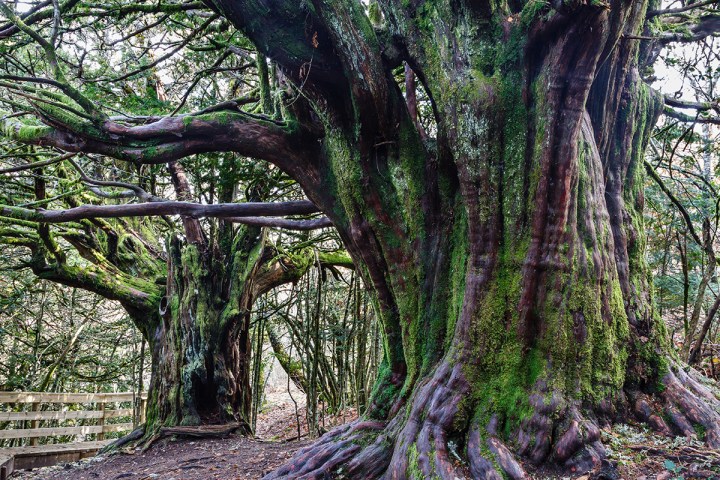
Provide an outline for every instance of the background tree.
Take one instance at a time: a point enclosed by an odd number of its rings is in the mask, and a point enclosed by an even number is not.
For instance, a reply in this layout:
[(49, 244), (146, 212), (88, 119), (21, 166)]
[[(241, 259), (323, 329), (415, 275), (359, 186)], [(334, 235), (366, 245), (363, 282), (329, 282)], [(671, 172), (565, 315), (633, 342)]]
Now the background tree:
[[(717, 233), (717, 126), (717, 119), (701, 112), (717, 112), (717, 83), (720, 73), (717, 56), (712, 54), (717, 48), (717, 40), (710, 37), (700, 43), (670, 48), (659, 56), (656, 73), (665, 76), (662, 80), (655, 78), (656, 83), (663, 83), (668, 116), (659, 125), (648, 149), (646, 167), (650, 173), (650, 228), (658, 234), (649, 236), (652, 250), (659, 251), (651, 264), (657, 275), (658, 298), (662, 316), (667, 317), (680, 313), (676, 307), (681, 304), (682, 310), (679, 321), (670, 323), (682, 329), (682, 356), (692, 364), (700, 360), (700, 348), (708, 334), (717, 310), (713, 304), (717, 298), (715, 245)], [(682, 25), (686, 21), (685, 12), (677, 12), (674, 20)], [(681, 113), (673, 108), (680, 108), (689, 113)]]
[[(106, 157), (58, 155), (44, 148), (8, 148), (2, 203), (8, 205), (2, 244), (26, 247), (31, 257), (23, 257), (18, 266), (31, 267), (37, 277), (88, 290), (121, 303), (150, 345), (153, 369), (148, 410), (147, 437), (163, 425), (191, 425), (232, 420), (249, 430), (252, 401), (250, 382), (250, 314), (254, 299), (279, 283), (297, 280), (314, 261), (316, 254), (311, 248), (279, 250), (270, 245), (262, 227), (274, 225), (304, 230), (330, 225), (325, 219), (301, 221), (247, 217), (253, 215), (311, 214), (318, 209), (306, 201), (262, 205), (261, 200), (303, 198), (295, 185), (276, 169), (261, 169), (231, 154), (207, 156), (185, 167), (173, 161), (163, 166), (120, 163)], [(168, 106), (164, 99), (177, 97), (179, 104), (204, 102), (222, 95), (240, 95), (259, 112), (274, 112), (264, 57), (255, 62), (228, 33), (202, 38), (202, 42), (221, 41), (223, 53), (189, 81), (179, 74), (179, 83), (190, 81), (182, 96), (163, 86), (156, 66), (164, 57), (152, 58), (164, 48), (173, 53), (207, 28), (217, 17), (212, 15), (187, 24), (181, 21), (168, 33), (173, 38), (151, 50), (146, 36), (155, 21), (128, 36), (139, 45), (111, 52), (141, 63), (134, 71), (116, 75), (107, 48), (124, 31), (121, 24), (108, 29), (109, 18), (90, 29), (60, 31), (56, 19), (52, 23), (50, 39), (78, 54), (77, 67), (97, 76), (89, 97), (79, 97), (86, 107), (104, 97), (114, 106), (152, 116)], [(53, 112), (76, 111), (38, 84), (14, 92), (41, 110), (48, 108)], [(73, 209), (74, 219), (55, 228), (38, 222), (36, 207)], [(43, 40), (50, 76), (62, 75), (64, 67), (56, 65), (55, 45)], [(7, 77), (17, 78), (36, 74), (5, 56)], [(182, 72), (198, 54), (189, 48), (174, 64), (173, 72)], [(104, 11), (111, 19), (144, 9), (136, 5), (117, 11), (111, 5)], [(327, 256), (320, 251), (321, 263), (352, 265), (346, 255)], [(177, 222), (165, 216), (162, 223), (143, 216), (193, 213)], [(226, 78), (200, 83), (209, 73), (222, 73)], [(242, 83), (242, 71), (253, 70), (252, 83)], [(109, 76), (129, 79), (105, 83), (97, 79)], [(35, 53), (19, 44), (18, 57)], [(227, 220), (199, 220), (206, 214)], [(209, 87), (193, 97), (196, 86)], [(83, 53), (74, 49), (80, 44), (87, 46)], [(206, 205), (222, 208), (208, 213)], [(168, 197), (185, 203), (162, 202)], [(305, 247), (313, 245), (312, 238), (305, 238)], [(219, 60), (226, 61), (227, 67), (219, 69)], [(123, 217), (116, 221), (98, 217)], [(250, 225), (232, 226), (241, 221)], [(166, 13), (177, 11), (172, 5)]]
[[(215, 22), (229, 22), (274, 63), (285, 92), (278, 118), (257, 115), (233, 99), (193, 113), (152, 118), (112, 118), (101, 104), (90, 101), (88, 89), (65, 76), (68, 68), (85, 81), (85, 74), (59, 60), (57, 19), (41, 35), (6, 7), (5, 14), (20, 32), (42, 47), (51, 80), (11, 77), (14, 113), (31, 112), (40, 123), (10, 115), (2, 123), (5, 137), (21, 143), (103, 155), (139, 164), (161, 164), (205, 152), (228, 151), (271, 162), (299, 183), (306, 195), (331, 219), (373, 293), (376, 312), (383, 326), (385, 355), (367, 418), (334, 431), (270, 476), (292, 478), (340, 473), (350, 478), (424, 476), (525, 477), (516, 455), (537, 464), (552, 463), (580, 471), (601, 459), (600, 426), (635, 415), (661, 432), (694, 435), (698, 425), (709, 445), (720, 446), (720, 428), (716, 397), (695, 373), (679, 368), (651, 300), (642, 218), (644, 154), (652, 128), (664, 108), (663, 98), (647, 86), (645, 69), (669, 43), (703, 41), (719, 31), (716, 3), (705, 2), (663, 10), (655, 2), (372, 2), (367, 11), (360, 1), (214, 1), (200, 26), (179, 36), (179, 45), (190, 41)], [(3, 215), (41, 222), (62, 215), (5, 208)], [(683, 104), (697, 110), (697, 121), (716, 122), (710, 106)], [(417, 98), (429, 99), (433, 121), (423, 121)], [(393, 71), (407, 65), (405, 95)], [(412, 95), (413, 75), (417, 78), (422, 95)], [(683, 116), (667, 98), (668, 114)], [(467, 460), (458, 466), (451, 451)]]

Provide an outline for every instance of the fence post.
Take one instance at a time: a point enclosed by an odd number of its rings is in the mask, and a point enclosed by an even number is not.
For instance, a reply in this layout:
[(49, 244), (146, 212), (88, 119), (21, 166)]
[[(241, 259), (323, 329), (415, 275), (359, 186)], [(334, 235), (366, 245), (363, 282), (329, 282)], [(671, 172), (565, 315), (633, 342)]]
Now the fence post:
[[(31, 404), (31, 411), (34, 412), (38, 412), (40, 409), (40, 403), (36, 402), (35, 402)], [(35, 419), (34, 418), (31, 422), (31, 428), (35, 429), (39, 427), (40, 421)], [(37, 446), (38, 444), (38, 437), (34, 437), (30, 439), (30, 445), (33, 446)]]
[[(102, 415), (98, 422), (99, 426), (104, 427), (105, 423), (105, 403), (104, 399), (100, 399), (98, 405), (98, 410), (102, 412)], [(97, 440), (104, 440), (105, 438), (104, 433), (105, 432), (101, 430), (97, 435)]]

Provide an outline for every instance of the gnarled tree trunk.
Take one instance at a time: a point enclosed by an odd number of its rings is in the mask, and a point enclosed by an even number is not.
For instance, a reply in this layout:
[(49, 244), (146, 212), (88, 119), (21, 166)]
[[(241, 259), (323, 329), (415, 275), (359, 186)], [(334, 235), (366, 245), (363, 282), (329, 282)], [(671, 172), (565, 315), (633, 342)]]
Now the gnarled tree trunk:
[[(385, 359), (368, 418), (331, 432), (267, 478), (321, 478), (330, 473), (350, 478), (462, 477), (485, 478), (526, 478), (517, 457), (536, 464), (553, 463), (575, 471), (588, 469), (604, 456), (599, 427), (635, 415), (662, 432), (692, 436), (699, 424), (709, 445), (720, 447), (720, 428), (716, 397), (672, 360), (663, 325), (653, 309), (644, 255), (642, 154), (660, 110), (659, 98), (640, 80), (637, 68), (647, 2), (508, 2), (382, 2), (375, 30), (357, 2), (317, 2), (216, 2), (225, 14), (279, 64), (313, 102), (292, 104), (308, 134), (320, 136), (319, 148), (302, 165), (280, 163), (333, 220), (376, 297), (376, 307), (384, 326)], [(422, 132), (391, 72), (403, 60), (411, 67), (431, 100), (437, 132)], [(315, 125), (303, 105), (323, 120)], [(258, 10), (273, 14), (256, 18)]]
[(309, 248), (292, 253), (280, 253), (266, 242), (265, 235), (260, 228), (241, 226), (235, 234), (232, 247), (222, 256), (217, 248), (207, 249), (201, 244), (184, 242), (176, 238), (170, 241), (167, 290), (156, 312), (137, 312), (129, 308), (138, 324), (147, 325), (148, 317), (155, 317), (147, 334), (152, 352), (152, 378), (149, 389), (146, 436), (154, 435), (161, 426), (194, 425), (237, 422), (241, 431), (250, 433), (252, 404), (250, 323), (252, 307), (256, 299), (278, 285), (298, 281), (312, 266), (353, 266), (345, 253), (319, 253)]
[(152, 377), (149, 389), (146, 435), (151, 435), (163, 426), (212, 424), (238, 421), (240, 428), (250, 433), (251, 392), (250, 381), (250, 318), (251, 307), (257, 293), (254, 281), (261, 266), (264, 252), (264, 238), (259, 228), (240, 227), (228, 256), (221, 256), (218, 249), (207, 249), (201, 244), (185, 243), (175, 237), (170, 241), (167, 290), (156, 312), (144, 312), (143, 317), (155, 316), (154, 326), (147, 334), (152, 353)]

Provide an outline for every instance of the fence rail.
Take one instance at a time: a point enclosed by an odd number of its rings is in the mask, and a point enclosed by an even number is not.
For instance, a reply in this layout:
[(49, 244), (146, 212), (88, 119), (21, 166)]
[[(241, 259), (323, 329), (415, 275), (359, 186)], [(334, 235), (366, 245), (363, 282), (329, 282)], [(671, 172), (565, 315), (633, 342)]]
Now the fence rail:
[(132, 401), (138, 395), (131, 392), (115, 393), (56, 393), (34, 392), (0, 392), (0, 403), (103, 403), (126, 402)]

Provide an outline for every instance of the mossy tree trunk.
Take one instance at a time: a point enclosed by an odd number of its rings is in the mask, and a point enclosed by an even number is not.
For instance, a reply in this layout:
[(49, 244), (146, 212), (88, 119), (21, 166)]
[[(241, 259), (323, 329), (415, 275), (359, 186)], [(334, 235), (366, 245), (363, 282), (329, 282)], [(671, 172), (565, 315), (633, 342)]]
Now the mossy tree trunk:
[[(708, 444), (720, 448), (720, 426), (715, 395), (673, 360), (662, 323), (653, 309), (644, 255), (642, 155), (661, 108), (659, 98), (639, 78), (640, 36), (644, 27), (647, 2), (566, 2), (560, 5), (538, 2), (380, 2), (371, 6), (376, 24), (372, 25), (359, 2), (216, 2), (227, 16), (296, 81), (309, 101), (292, 103), (293, 113), (309, 134), (320, 136), (319, 149), (302, 164), (280, 163), (333, 220), (374, 293), (376, 309), (384, 324), (385, 358), (368, 417), (326, 435), (267, 478), (318, 478), (330, 473), (353, 477), (526, 478), (518, 456), (536, 464), (553, 463), (575, 471), (589, 469), (604, 456), (599, 427), (636, 416), (664, 433), (691, 435), (701, 429)], [(419, 129), (414, 105), (408, 106), (392, 71), (405, 61), (431, 100), (436, 132)]]
[(150, 385), (147, 418), (150, 432), (163, 425), (194, 425), (233, 422), (239, 422), (246, 432), (250, 432), (251, 395), (250, 374), (250, 315), (255, 292), (253, 280), (261, 263), (263, 251), (263, 239), (259, 229), (241, 227), (229, 256), (221, 258), (201, 246), (184, 243), (177, 239), (171, 240), (167, 292), (160, 305), (160, 320), (150, 340), (154, 368)]
[(184, 242), (176, 238), (170, 241), (167, 290), (156, 313), (146, 312), (140, 316), (146, 319), (154, 315), (157, 319), (149, 336), (153, 359), (153, 370), (148, 403), (146, 435), (152, 435), (162, 426), (211, 424), (237, 422), (245, 433), (251, 432), (252, 395), (250, 363), (252, 354), (250, 324), (252, 307), (256, 299), (278, 285), (298, 281), (313, 265), (353, 267), (350, 259), (344, 254), (317, 253), (309, 248), (293, 253), (280, 253), (267, 243), (261, 228), (241, 226), (234, 235), (232, 246), (224, 256), (218, 248), (206, 249), (201, 244)]

